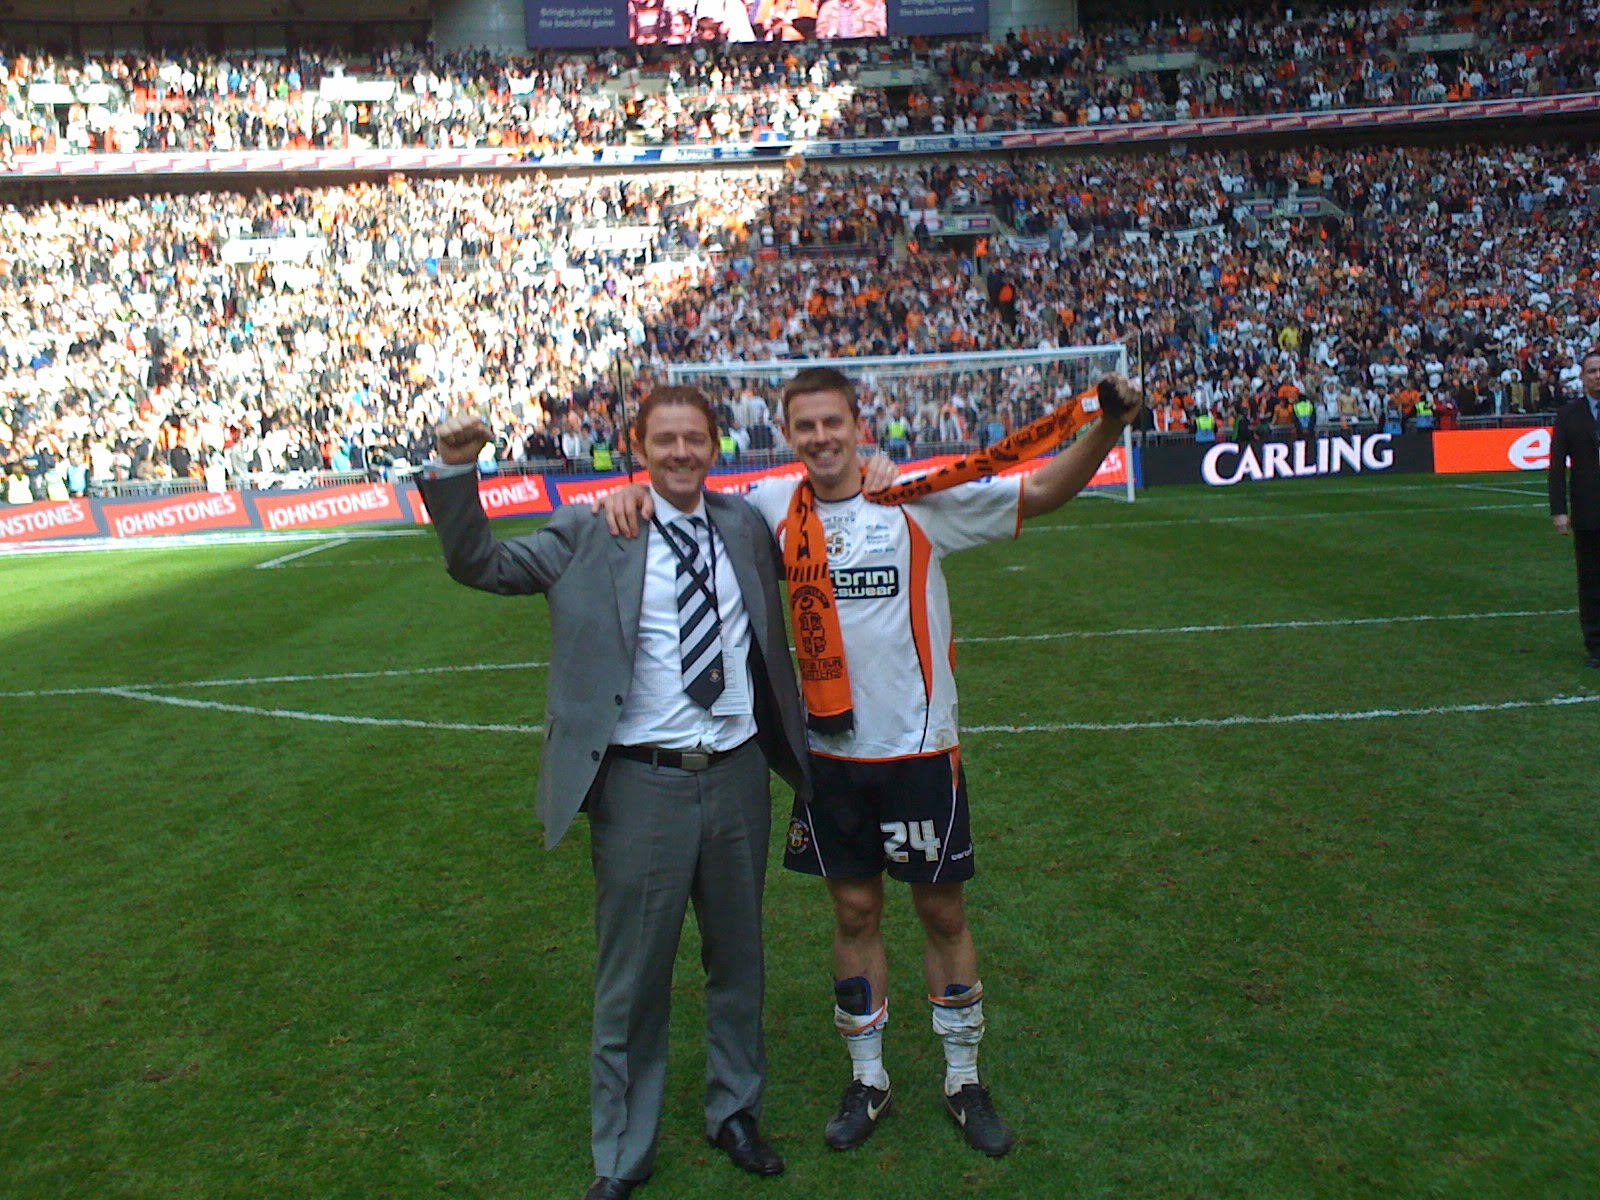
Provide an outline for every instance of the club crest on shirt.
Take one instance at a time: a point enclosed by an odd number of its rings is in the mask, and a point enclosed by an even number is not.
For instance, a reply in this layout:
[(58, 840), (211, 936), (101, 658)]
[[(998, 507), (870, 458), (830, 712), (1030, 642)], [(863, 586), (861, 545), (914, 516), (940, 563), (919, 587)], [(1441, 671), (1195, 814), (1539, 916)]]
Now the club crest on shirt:
[(787, 845), (789, 850), (794, 853), (803, 853), (811, 843), (811, 833), (808, 825), (798, 818), (791, 820), (787, 836)]
[(830, 560), (836, 560), (843, 556), (846, 548), (846, 534), (842, 529), (828, 532), (826, 540), (826, 552)]

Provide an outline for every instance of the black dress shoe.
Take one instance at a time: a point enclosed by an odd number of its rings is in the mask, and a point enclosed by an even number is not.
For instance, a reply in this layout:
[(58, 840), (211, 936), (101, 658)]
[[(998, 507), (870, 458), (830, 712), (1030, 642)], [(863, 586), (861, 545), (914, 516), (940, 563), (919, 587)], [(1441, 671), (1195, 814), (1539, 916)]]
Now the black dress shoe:
[(784, 1162), (776, 1150), (761, 1138), (755, 1118), (747, 1112), (741, 1112), (727, 1119), (715, 1137), (710, 1139), (713, 1145), (725, 1152), (733, 1163), (742, 1170), (758, 1176), (776, 1176), (784, 1171)]
[(625, 1200), (636, 1187), (641, 1186), (644, 1180), (633, 1180), (611, 1177), (597, 1177), (586, 1192), (582, 1200)]

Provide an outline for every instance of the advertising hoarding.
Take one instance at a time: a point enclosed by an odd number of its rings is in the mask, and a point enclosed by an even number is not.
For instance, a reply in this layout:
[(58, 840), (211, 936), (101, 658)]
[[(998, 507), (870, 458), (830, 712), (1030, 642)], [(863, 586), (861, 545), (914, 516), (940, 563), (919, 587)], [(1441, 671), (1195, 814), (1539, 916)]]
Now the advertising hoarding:
[(1435, 470), (1441, 474), (1522, 471), (1545, 471), (1549, 464), (1552, 431), (1550, 427), (1441, 431), (1434, 434)]
[(19, 506), (0, 508), (0, 541), (27, 541), (95, 535), (102, 533), (90, 501), (81, 499), (56, 502), (48, 501)]
[(1395, 435), (1380, 433), (1317, 437), (1307, 440), (1236, 443), (1149, 443), (1143, 451), (1143, 481), (1147, 486), (1203, 483), (1215, 487), (1229, 487), (1261, 481), (1342, 475), (1431, 473), (1433, 469), (1432, 439), (1425, 434)]
[(374, 483), (313, 490), (302, 492), (256, 493), (255, 506), (260, 518), (260, 526), (270, 531), (309, 528), (328, 528), (375, 522), (396, 522), (404, 519), (394, 486), (387, 483)]
[(200, 531), (249, 528), (253, 524), (241, 492), (187, 493), (151, 501), (106, 503), (102, 510), (106, 526), (113, 537), (122, 538), (191, 533)]

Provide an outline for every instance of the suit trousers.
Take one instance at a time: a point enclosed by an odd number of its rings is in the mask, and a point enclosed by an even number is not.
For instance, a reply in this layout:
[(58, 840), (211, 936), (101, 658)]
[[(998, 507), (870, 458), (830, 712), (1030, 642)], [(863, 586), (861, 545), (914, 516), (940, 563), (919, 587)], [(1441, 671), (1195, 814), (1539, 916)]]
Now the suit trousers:
[(1584, 531), (1575, 530), (1572, 535), (1576, 554), (1580, 624), (1587, 653), (1591, 656), (1600, 656), (1600, 531)]
[(591, 1086), (593, 1153), (596, 1175), (639, 1180), (653, 1172), (666, 1075), (673, 970), (686, 911), (692, 903), (700, 930), (706, 982), (706, 1126), (711, 1136), (736, 1112), (759, 1114), (767, 1067), (762, 1021), (764, 978), (761, 911), (771, 820), (768, 762), (754, 740), (702, 771), (693, 772), (611, 757), (589, 802), (597, 946)]

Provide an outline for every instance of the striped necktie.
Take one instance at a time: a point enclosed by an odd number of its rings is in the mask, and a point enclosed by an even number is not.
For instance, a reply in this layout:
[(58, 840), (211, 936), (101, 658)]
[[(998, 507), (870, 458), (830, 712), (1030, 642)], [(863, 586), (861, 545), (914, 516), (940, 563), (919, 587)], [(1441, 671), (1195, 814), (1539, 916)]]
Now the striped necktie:
[[(668, 528), (678, 548), (676, 582), (680, 632), (680, 652), (685, 693), (699, 706), (709, 710), (724, 689), (720, 617), (716, 600), (714, 573), (714, 550), (711, 546), (708, 525), (702, 517), (686, 517), (675, 522)], [(704, 557), (701, 552), (702, 536), (709, 551)]]

